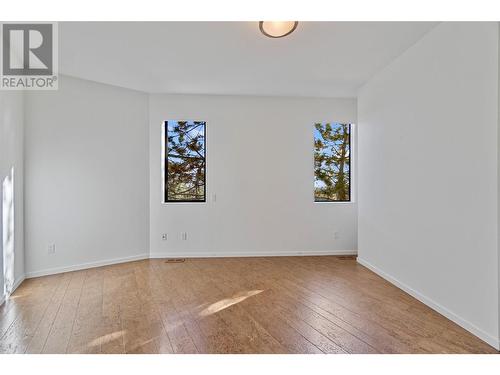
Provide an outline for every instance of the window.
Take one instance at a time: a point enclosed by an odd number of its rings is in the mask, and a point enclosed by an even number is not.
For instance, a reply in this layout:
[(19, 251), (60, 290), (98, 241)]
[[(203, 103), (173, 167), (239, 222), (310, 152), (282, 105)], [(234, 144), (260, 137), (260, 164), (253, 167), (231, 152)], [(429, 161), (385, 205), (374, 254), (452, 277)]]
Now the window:
[(351, 165), (350, 158), (351, 125), (338, 123), (316, 123), (314, 131), (314, 170), (315, 174), (314, 187), (315, 202), (343, 202), (351, 200), (350, 181), (350, 169)]
[(205, 154), (206, 150), (205, 143), (206, 122), (202, 121), (174, 121), (170, 120), (165, 122), (165, 156), (164, 187), (165, 185), (164, 198), (164, 202), (205, 202), (206, 198), (206, 158)]

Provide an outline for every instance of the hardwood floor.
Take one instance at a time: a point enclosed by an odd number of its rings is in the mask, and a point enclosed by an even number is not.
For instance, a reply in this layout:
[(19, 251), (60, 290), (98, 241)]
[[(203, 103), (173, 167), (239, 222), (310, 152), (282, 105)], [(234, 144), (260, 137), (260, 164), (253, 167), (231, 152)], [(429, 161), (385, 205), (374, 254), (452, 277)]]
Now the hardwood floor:
[(168, 263), (160, 259), (140, 261), (26, 280), (0, 309), (0, 353), (497, 353), (493, 348), (357, 263), (353, 257), (311, 257), (187, 259), (184, 263)]

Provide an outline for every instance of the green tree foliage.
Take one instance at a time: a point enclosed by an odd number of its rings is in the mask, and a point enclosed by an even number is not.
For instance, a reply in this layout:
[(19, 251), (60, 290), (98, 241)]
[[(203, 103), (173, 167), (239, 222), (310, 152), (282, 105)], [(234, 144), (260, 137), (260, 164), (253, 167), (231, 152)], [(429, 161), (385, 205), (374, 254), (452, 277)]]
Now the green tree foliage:
[(324, 123), (315, 123), (315, 148), (314, 157), (315, 163), (314, 167), (315, 171), (315, 201), (350, 201), (350, 124)]
[(191, 121), (167, 121), (167, 153), (166, 158), (167, 172), (165, 175), (166, 181), (165, 186), (166, 201), (205, 201), (205, 169), (206, 165), (205, 152), (205, 122)]

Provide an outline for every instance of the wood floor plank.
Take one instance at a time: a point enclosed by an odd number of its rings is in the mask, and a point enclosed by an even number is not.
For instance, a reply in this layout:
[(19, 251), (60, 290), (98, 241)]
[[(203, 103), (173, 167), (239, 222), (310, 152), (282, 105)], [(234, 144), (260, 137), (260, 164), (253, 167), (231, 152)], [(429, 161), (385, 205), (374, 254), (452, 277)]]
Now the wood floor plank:
[(55, 354), (62, 353), (66, 353), (71, 336), (79, 303), (80, 297), (82, 293), (86, 271), (77, 271), (73, 273), (70, 281), (53, 323), (46, 341), (42, 350), (42, 353), (50, 353)]
[[(0, 352), (11, 353), (24, 353), (28, 345), (35, 333), (39, 324), (43, 317), (58, 286), (56, 278), (52, 278), (50, 282), (45, 285), (36, 295), (31, 298), (26, 298), (21, 302), (24, 308), (20, 312), (16, 319), (5, 333), (0, 342)], [(20, 299), (23, 294), (21, 288)]]
[(353, 257), (308, 257), (225, 258), (189, 259), (182, 263), (168, 263), (161, 259), (144, 260), (26, 280), (0, 309), (0, 353), (276, 353), (498, 353), (495, 349), (356, 262)]
[(159, 282), (159, 298), (160, 313), (164, 329), (168, 337), (173, 353), (179, 353), (194, 354), (200, 352), (207, 352), (204, 341), (199, 332), (200, 330), (196, 323), (190, 318), (189, 305), (181, 293), (176, 289), (179, 284), (178, 279), (175, 275), (175, 270), (166, 273), (161, 262), (157, 262), (154, 268), (156, 271), (156, 278)]
[(195, 288), (198, 292), (200, 299), (207, 301), (197, 309), (198, 320), (208, 320), (216, 317), (220, 319), (220, 324), (228, 332), (232, 334), (236, 346), (235, 348), (227, 347), (224, 352), (233, 353), (281, 353), (286, 352), (276, 339), (269, 334), (262, 326), (239, 306), (237, 302), (252, 295), (247, 293), (231, 294), (227, 299), (228, 296), (215, 280), (215, 277), (199, 267), (196, 262), (190, 262), (195, 267), (190, 273), (192, 278), (196, 278), (197, 284)]
[[(255, 282), (249, 281), (244, 274), (235, 274), (229, 265), (225, 261), (226, 265), (223, 269), (217, 269), (211, 275), (211, 279), (220, 281), (213, 285), (224, 290), (226, 298), (222, 298), (222, 302), (226, 300), (230, 303), (238, 301), (245, 312), (255, 321), (278, 342), (289, 351), (297, 353), (320, 353), (322, 350), (315, 345), (303, 334), (296, 328), (297, 324), (300, 326), (300, 322), (290, 322), (291, 317), (286, 318), (282, 311), (276, 311), (276, 306), (271, 302), (263, 301), (261, 293), (265, 292), (265, 287), (262, 289), (257, 288)], [(259, 313), (255, 312), (254, 305), (258, 306)], [(225, 308), (219, 311), (221, 314), (225, 312)], [(251, 298), (251, 304), (245, 304), (246, 299), (249, 303)], [(332, 342), (330, 349), (335, 345)], [(280, 328), (277, 330), (274, 324)], [(303, 331), (305, 326), (301, 326)], [(272, 321), (273, 325), (268, 324)], [(274, 319), (270, 318), (274, 315)]]
[(60, 275), (58, 287), (52, 298), (46, 311), (37, 328), (37, 329), (27, 347), (25, 353), (32, 354), (38, 354), (42, 352), (44, 346), (53, 324), (60, 306), (65, 295), (67, 288), (72, 277), (73, 276), (68, 273)]

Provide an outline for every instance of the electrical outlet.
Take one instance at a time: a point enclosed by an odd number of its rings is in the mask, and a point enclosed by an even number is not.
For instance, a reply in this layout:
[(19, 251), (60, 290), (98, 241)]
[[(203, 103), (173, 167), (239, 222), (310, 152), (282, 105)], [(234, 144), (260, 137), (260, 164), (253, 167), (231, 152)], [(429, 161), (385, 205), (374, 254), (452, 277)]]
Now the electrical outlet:
[(187, 236), (188, 236), (187, 232), (182, 232), (181, 235), (181, 239), (183, 240), (187, 240)]
[(162, 236), (162, 240), (164, 241), (168, 240), (168, 234), (167, 233), (163, 233)]
[(334, 231), (333, 234), (333, 239), (335, 239), (335, 240), (339, 238), (339, 233), (336, 231)]
[(48, 249), (48, 254), (55, 254), (56, 252), (56, 245), (54, 244), (49, 244)]

